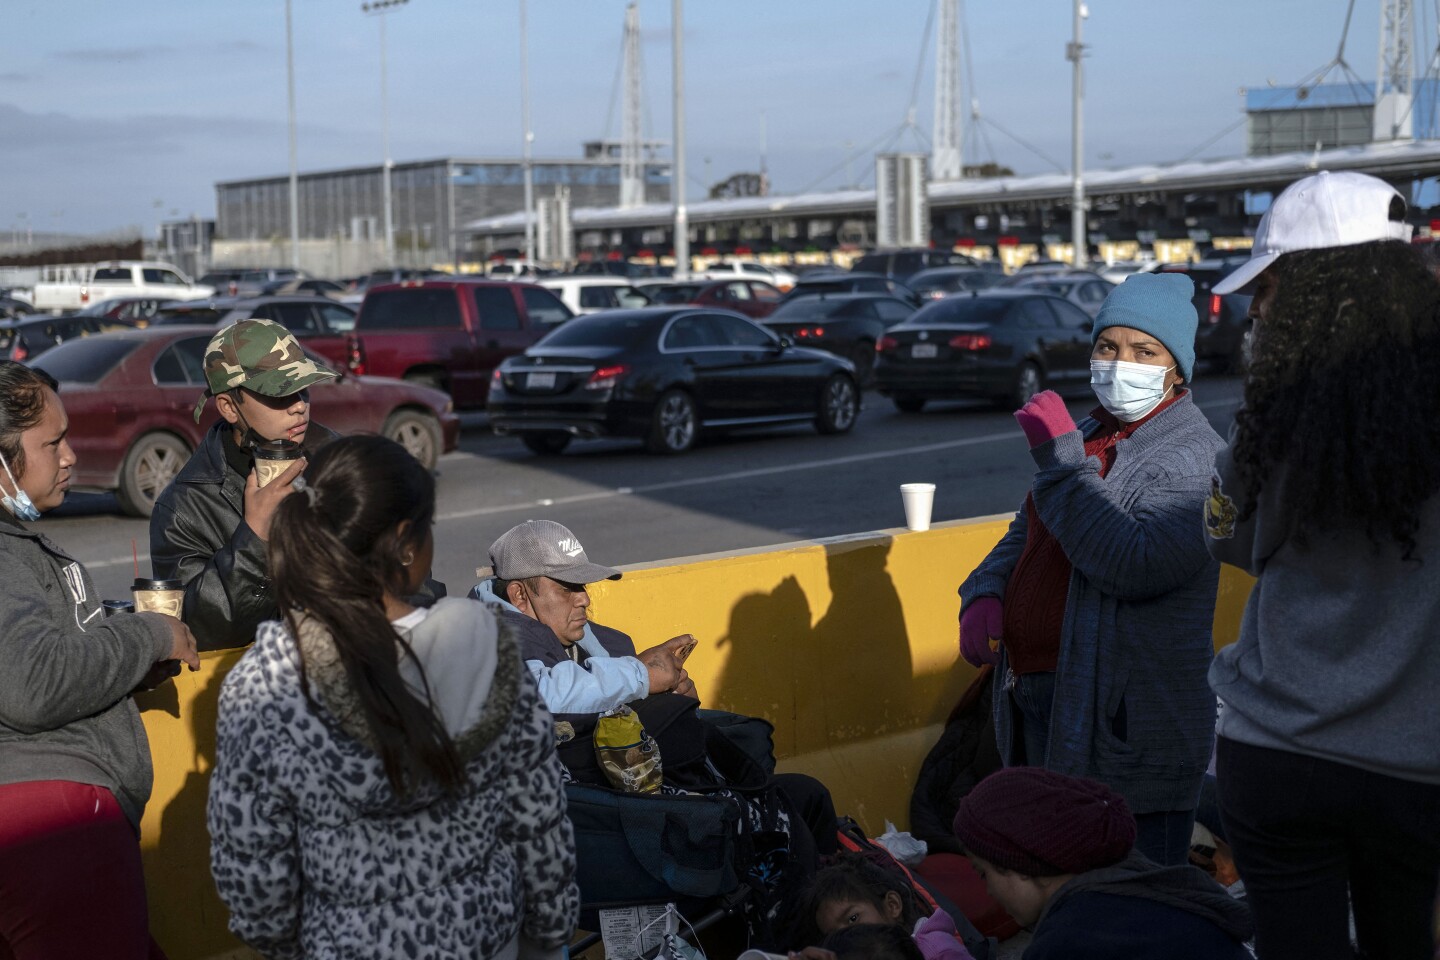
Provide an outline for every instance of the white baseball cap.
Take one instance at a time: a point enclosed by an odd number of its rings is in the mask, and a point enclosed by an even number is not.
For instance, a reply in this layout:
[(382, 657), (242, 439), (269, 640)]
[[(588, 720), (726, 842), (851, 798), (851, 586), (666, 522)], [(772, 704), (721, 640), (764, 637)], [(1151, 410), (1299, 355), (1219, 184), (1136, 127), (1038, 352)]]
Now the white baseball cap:
[(1234, 293), (1248, 286), (1281, 255), (1295, 251), (1339, 247), (1390, 239), (1409, 241), (1414, 228), (1403, 220), (1390, 219), (1393, 200), (1400, 198), (1403, 210), (1404, 198), (1392, 186), (1377, 178), (1361, 173), (1324, 171), (1292, 183), (1274, 201), (1259, 223), (1250, 260), (1213, 287), (1214, 294)]

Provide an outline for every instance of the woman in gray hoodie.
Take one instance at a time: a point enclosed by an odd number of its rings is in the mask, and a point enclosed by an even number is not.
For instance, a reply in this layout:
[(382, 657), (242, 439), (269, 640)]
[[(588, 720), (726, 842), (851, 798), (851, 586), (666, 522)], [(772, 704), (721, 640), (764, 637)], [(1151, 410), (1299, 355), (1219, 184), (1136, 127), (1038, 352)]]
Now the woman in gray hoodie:
[(138, 686), (159, 683), (158, 662), (178, 658), (199, 669), (194, 636), (179, 620), (158, 613), (122, 614), (106, 619), (88, 571), (46, 536), (27, 526), (64, 501), (76, 459), (67, 440), (68, 421), (52, 377), (17, 363), (0, 361), (0, 607), (5, 612), (0, 627), (0, 957), (33, 960), (100, 956), (125, 960), (161, 956), (150, 942), (138, 839), (140, 818), (151, 791), (152, 773), (146, 735), (131, 694)]
[(1259, 273), (1253, 358), (1229, 448), (1220, 455), (1205, 515), (1210, 553), (1257, 576), (1236, 643), (1220, 652), (1209, 673), (1212, 686), (1225, 705), (1218, 726), (1217, 775), (1224, 825), (1257, 922), (1260, 958), (1350, 959), (1349, 903), (1362, 954), (1373, 957), (1429, 959), (1440, 858), (1440, 388), (1440, 287), (1422, 259), (1395, 231), (1404, 230), (1405, 203), (1391, 186), (1368, 177), (1319, 174), (1291, 186), (1275, 202), (1259, 229), (1250, 275)]
[(234, 932), (272, 960), (367, 957), (496, 958), (558, 954), (577, 920), (574, 849), (553, 742), (553, 727), (514, 639), (486, 606), (456, 597), (417, 609), (401, 598), (415, 594), (429, 572), (433, 551), (434, 480), (400, 445), (376, 436), (335, 441), (312, 459), (302, 486), (281, 504), (272, 527), (269, 559), (283, 620), (261, 624), (255, 643), (226, 679), (221, 695), (217, 757), (208, 807), (213, 873)]

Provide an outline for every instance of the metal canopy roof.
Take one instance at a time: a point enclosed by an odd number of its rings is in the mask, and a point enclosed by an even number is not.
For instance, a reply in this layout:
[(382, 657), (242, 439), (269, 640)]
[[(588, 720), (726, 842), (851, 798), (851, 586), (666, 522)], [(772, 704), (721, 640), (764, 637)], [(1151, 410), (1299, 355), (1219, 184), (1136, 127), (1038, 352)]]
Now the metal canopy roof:
[[(1085, 178), (1088, 197), (1220, 189), (1274, 189), (1319, 170), (1356, 170), (1384, 178), (1401, 179), (1440, 174), (1440, 140), (1378, 143), (1312, 152), (1087, 171)], [(816, 216), (861, 214), (875, 209), (874, 189), (821, 192), (796, 195), (697, 201), (687, 205), (690, 224), (800, 215)], [(1036, 201), (1069, 202), (1072, 187), (1069, 173), (1032, 176), (933, 182), (928, 187), (931, 208), (982, 207), (986, 205)], [(673, 206), (667, 202), (630, 207), (579, 208), (572, 211), (572, 224), (577, 230), (667, 226), (673, 221)], [(462, 227), (462, 232), (478, 235), (514, 234), (524, 230), (524, 211), (471, 221)]]

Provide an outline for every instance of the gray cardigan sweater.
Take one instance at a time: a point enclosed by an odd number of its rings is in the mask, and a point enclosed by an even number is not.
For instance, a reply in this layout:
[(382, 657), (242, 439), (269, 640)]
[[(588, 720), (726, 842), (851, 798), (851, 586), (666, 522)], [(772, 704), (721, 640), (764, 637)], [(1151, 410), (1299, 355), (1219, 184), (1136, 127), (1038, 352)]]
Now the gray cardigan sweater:
[(122, 614), (102, 620), (101, 600), (87, 571), (44, 535), (33, 532), (0, 507), (0, 603), (5, 611), (0, 627), (0, 784), (53, 780), (92, 784), (110, 789), (136, 830), (152, 787), (152, 770), (146, 735), (131, 694), (153, 664), (169, 655), (172, 635), (161, 614)]
[(1311, 533), (1304, 548), (1293, 539), (1294, 516), (1286, 509), (1283, 473), (1264, 486), (1255, 513), (1241, 522), (1238, 508), (1249, 498), (1225, 449), (1217, 458), (1215, 483), (1205, 512), (1210, 552), (1221, 561), (1243, 568), (1258, 578), (1245, 610), (1238, 642), (1220, 652), (1209, 672), (1214, 690), (1226, 704), (1217, 730), (1222, 737), (1256, 746), (1299, 753), (1406, 780), (1440, 785), (1440, 495), (1432, 496), (1422, 509), (1416, 561), (1403, 561), (1398, 543), (1372, 544), (1361, 530), (1339, 523)]
[[(1206, 550), (1201, 516), (1216, 453), (1223, 443), (1187, 393), (1116, 445), (1116, 460), (1105, 478), (1099, 476), (1099, 461), (1084, 454), (1084, 441), (1102, 426), (1088, 417), (1076, 429), (1032, 450), (1038, 468), (1031, 489), (1037, 513), (1061, 545), (1072, 566), (1057, 671), (1047, 769), (1098, 779), (1122, 793), (1135, 814), (1194, 808), (1213, 745), (1216, 702), (1205, 677), (1212, 655), (1212, 628), (1219, 567)], [(964, 605), (986, 594), (1001, 599), (1027, 538), (1026, 514), (1022, 507), (999, 543), (959, 588)], [(993, 706), (1001, 758), (1009, 765), (1013, 759), (1011, 709), (1007, 686), (997, 682)], [(1002, 648), (1001, 676), (1009, 673)]]

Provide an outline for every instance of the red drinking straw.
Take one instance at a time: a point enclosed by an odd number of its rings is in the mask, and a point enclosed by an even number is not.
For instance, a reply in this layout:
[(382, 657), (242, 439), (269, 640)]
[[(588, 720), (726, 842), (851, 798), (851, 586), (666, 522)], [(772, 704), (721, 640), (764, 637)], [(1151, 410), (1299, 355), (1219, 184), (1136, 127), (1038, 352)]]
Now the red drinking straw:
[(138, 549), (136, 543), (136, 539), (132, 537), (132, 556), (134, 559), (135, 579), (139, 579), (138, 555)]

